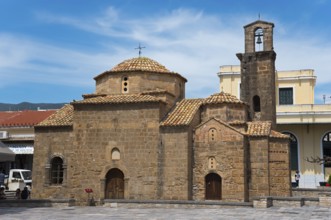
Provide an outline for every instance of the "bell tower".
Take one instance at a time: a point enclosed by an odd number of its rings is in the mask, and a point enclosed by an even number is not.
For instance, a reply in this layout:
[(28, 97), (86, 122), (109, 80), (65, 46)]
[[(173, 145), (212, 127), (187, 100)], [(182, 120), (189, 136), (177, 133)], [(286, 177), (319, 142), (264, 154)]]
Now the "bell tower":
[(273, 49), (273, 28), (275, 24), (259, 20), (244, 26), (245, 34), (245, 53), (238, 53), (237, 56), (241, 62), (241, 75), (240, 98), (243, 101), (249, 104), (250, 108), (250, 120), (255, 121), (261, 120), (262, 121), (271, 121), (274, 130), (276, 126), (276, 109), (275, 86), (275, 64), (276, 54)]

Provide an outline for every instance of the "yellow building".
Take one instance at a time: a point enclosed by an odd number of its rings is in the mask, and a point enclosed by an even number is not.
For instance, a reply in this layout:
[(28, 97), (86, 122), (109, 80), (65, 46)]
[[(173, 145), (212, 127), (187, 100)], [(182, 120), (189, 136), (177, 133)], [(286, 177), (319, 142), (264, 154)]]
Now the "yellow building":
[[(299, 187), (308, 188), (314, 188), (319, 186), (319, 182), (325, 181), (331, 173), (331, 166), (311, 163), (306, 161), (306, 158), (316, 157), (331, 156), (331, 104), (314, 104), (314, 89), (316, 81), (316, 77), (313, 69), (304, 69), (306, 70), (283, 71), (276, 71), (276, 96), (277, 130), (283, 133), (289, 134), (292, 138), (291, 145), (291, 160), (292, 182), (295, 182), (294, 177), (295, 170), (300, 170), (300, 176)], [(228, 65), (226, 66), (221, 66), (218, 75), (220, 79), (220, 90), (240, 98), (240, 88), (241, 78), (239, 65)]]

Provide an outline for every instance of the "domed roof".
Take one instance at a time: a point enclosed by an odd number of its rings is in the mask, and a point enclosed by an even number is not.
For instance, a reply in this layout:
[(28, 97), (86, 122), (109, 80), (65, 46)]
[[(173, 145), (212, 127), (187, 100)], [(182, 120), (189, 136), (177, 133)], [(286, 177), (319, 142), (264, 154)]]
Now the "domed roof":
[(205, 99), (204, 103), (207, 104), (213, 104), (228, 103), (245, 104), (245, 103), (240, 100), (236, 97), (232, 95), (227, 93), (221, 92), (222, 93), (217, 93), (212, 95)]
[(145, 57), (135, 57), (137, 58), (133, 58), (125, 60), (117, 65), (111, 69), (100, 74), (93, 78), (96, 80), (101, 77), (107, 74), (115, 73), (130, 72), (136, 72), (134, 71), (141, 72), (162, 73), (169, 74), (182, 78), (186, 83), (187, 81), (184, 77), (179, 74), (175, 72), (169, 71), (166, 67), (155, 61), (149, 58)]
[(131, 71), (141, 71), (160, 72), (167, 72), (167, 73), (171, 72), (166, 67), (155, 61), (149, 58), (145, 57), (137, 57), (139, 58), (134, 58), (126, 60), (120, 63), (110, 70), (110, 71), (114, 72)]

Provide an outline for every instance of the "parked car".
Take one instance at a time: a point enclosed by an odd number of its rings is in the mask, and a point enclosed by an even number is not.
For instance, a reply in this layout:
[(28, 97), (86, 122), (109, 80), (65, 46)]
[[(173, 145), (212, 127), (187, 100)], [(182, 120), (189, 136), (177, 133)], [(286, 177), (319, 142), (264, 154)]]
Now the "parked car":
[(23, 190), (26, 185), (30, 190), (32, 184), (32, 180), (31, 175), (32, 174), (31, 170), (19, 169), (11, 169), (8, 176), (5, 180), (5, 186), (8, 191), (15, 191), (19, 188), (21, 190)]

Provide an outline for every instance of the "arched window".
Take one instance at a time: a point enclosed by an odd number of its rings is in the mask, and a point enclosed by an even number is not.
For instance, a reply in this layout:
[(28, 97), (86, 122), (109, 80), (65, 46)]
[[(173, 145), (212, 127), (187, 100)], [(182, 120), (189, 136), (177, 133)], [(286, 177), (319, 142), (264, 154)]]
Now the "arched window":
[(128, 93), (129, 91), (129, 78), (126, 76), (125, 75), (122, 79), (122, 93)]
[(53, 184), (62, 184), (63, 182), (63, 164), (63, 160), (59, 157), (55, 157), (51, 160), (50, 179), (50, 183)]
[(288, 132), (284, 132), (282, 133), (290, 136), (290, 156), (291, 170), (295, 171), (298, 170), (299, 170), (298, 163), (299, 163), (298, 152), (298, 144), (297, 139), (292, 133)]
[(261, 28), (257, 28), (255, 31), (254, 35), (255, 39), (255, 49), (256, 53), (258, 51), (263, 51), (264, 45), (263, 33), (263, 29)]
[(253, 106), (254, 112), (260, 112), (261, 111), (260, 102), (260, 97), (256, 95), (253, 97)]
[(209, 131), (208, 136), (210, 142), (216, 141), (216, 138), (217, 132), (215, 128), (211, 128)]
[[(322, 140), (323, 153), (323, 157), (331, 157), (331, 132), (327, 132), (329, 133), (325, 134)], [(324, 167), (331, 167), (331, 165), (329, 162), (328, 164), (324, 164)]]
[(120, 160), (120, 152), (118, 148), (113, 148), (111, 154), (112, 160)]
[(212, 170), (216, 169), (216, 161), (215, 157), (209, 157), (208, 160), (208, 168), (210, 169), (214, 169)]

